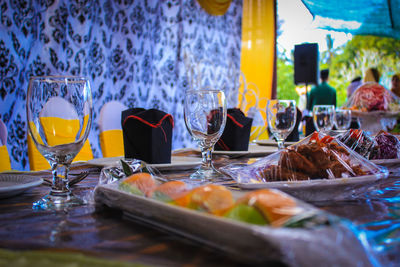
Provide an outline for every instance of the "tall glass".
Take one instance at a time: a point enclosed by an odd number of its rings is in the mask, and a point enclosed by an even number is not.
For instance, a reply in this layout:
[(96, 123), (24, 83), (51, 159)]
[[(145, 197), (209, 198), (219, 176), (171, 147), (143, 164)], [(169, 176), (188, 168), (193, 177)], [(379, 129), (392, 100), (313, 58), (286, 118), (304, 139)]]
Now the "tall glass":
[(277, 141), (278, 145), (278, 149), (284, 149), (284, 142), (287, 137), (293, 130), (295, 126), (297, 109), (296, 108), (296, 100), (279, 100), (273, 99), (275, 100), (269, 100), (267, 104), (267, 117), (269, 130), (273, 134)]
[(70, 206), (83, 204), (83, 201), (72, 194), (68, 184), (68, 175), (71, 162), (82, 148), (88, 136), (91, 127), (92, 117), (92, 97), (90, 85), (88, 79), (82, 77), (68, 76), (41, 76), (31, 78), (29, 83), (26, 106), (27, 112), (28, 131), (40, 153), (45, 157), (51, 166), (52, 174), (52, 187), (49, 194), (33, 204), (33, 207), (37, 209), (63, 209)]
[(335, 107), (332, 105), (315, 105), (313, 108), (313, 122), (316, 130), (319, 132), (327, 134), (333, 128), (334, 124), (334, 119)]
[(336, 128), (339, 130), (346, 130), (350, 127), (352, 118), (351, 117), (351, 110), (347, 109), (343, 109), (337, 108), (335, 111), (334, 119)]
[(201, 150), (202, 156), (202, 163), (199, 169), (189, 177), (192, 179), (203, 181), (217, 181), (224, 178), (225, 176), (214, 168), (212, 161), (212, 151), (215, 144), (221, 136), (225, 127), (227, 114), (226, 101), (224, 92), (219, 90), (188, 90), (185, 96), (184, 111), (185, 123), (188, 130), (191, 135), (197, 142)]

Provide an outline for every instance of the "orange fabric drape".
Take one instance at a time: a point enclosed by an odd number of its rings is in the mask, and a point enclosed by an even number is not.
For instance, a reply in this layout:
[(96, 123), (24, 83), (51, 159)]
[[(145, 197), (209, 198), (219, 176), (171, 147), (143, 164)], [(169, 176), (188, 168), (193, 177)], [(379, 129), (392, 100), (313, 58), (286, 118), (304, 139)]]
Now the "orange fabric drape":
[(11, 170), (11, 166), (9, 154), (6, 146), (4, 145), (2, 146), (0, 146), (0, 172), (2, 171), (6, 171)]
[(215, 16), (224, 15), (227, 11), (230, 5), (232, 0), (197, 0), (201, 7), (208, 13)]

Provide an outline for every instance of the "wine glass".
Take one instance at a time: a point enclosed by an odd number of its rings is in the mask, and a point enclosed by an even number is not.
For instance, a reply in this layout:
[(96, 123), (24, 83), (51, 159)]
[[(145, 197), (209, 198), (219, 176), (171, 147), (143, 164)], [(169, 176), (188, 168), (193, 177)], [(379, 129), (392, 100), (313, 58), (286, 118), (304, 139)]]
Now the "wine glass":
[(184, 115), (186, 127), (191, 135), (196, 141), (201, 149), (202, 157), (202, 163), (199, 169), (189, 177), (192, 179), (203, 181), (216, 181), (227, 177), (215, 169), (212, 163), (212, 152), (214, 145), (220, 138), (224, 130), (226, 122), (227, 112), (225, 95), (223, 91), (205, 89), (207, 90), (189, 90), (186, 92), (184, 106)]
[(352, 118), (351, 117), (351, 110), (347, 109), (343, 109), (337, 108), (335, 111), (334, 119), (336, 128), (339, 130), (347, 130), (350, 126)]
[(68, 174), (71, 162), (82, 148), (88, 136), (90, 130), (92, 119), (92, 98), (89, 80), (83, 77), (69, 76), (39, 76), (30, 78), (27, 96), (26, 107), (27, 111), (28, 131), (40, 153), (44, 156), (51, 166), (52, 176), (52, 187), (49, 194), (33, 204), (34, 209), (57, 210), (67, 208), (71, 206), (83, 204), (83, 201), (72, 194), (69, 187), (68, 180)]
[(295, 125), (296, 119), (296, 112), (297, 114), (296, 104), (295, 100), (279, 100), (273, 99), (275, 100), (268, 100), (267, 107), (267, 115), (268, 125), (269, 129), (276, 139), (278, 144), (278, 149), (284, 149), (284, 141), (287, 137), (293, 130)]
[(326, 134), (333, 128), (334, 123), (334, 119), (335, 107), (332, 105), (315, 105), (313, 108), (313, 122), (316, 129), (319, 132)]

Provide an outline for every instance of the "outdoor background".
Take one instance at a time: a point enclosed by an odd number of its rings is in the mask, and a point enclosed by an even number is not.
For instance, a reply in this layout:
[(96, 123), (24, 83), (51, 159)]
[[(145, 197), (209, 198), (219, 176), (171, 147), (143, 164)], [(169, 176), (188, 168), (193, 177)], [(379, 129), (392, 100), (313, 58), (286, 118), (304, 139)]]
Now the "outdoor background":
[[(279, 99), (292, 99), (299, 100), (299, 95), (296, 91), (296, 86), (294, 83), (294, 59), (293, 57), (294, 45), (305, 43), (318, 43), (320, 54), (320, 69), (330, 68), (330, 80), (327, 82), (337, 90), (337, 100), (338, 106), (342, 106), (346, 100), (346, 89), (352, 79), (358, 76), (362, 76), (366, 69), (370, 67), (377, 67), (381, 74), (380, 83), (388, 89), (390, 89), (390, 82), (391, 76), (395, 73), (400, 72), (400, 41), (390, 38), (370, 36), (354, 36), (344, 33), (317, 29), (313, 24), (311, 15), (300, 0), (294, 0), (292, 1), (277, 1), (278, 26), (277, 51), (277, 95)], [(302, 86), (298, 86), (298, 92)]]

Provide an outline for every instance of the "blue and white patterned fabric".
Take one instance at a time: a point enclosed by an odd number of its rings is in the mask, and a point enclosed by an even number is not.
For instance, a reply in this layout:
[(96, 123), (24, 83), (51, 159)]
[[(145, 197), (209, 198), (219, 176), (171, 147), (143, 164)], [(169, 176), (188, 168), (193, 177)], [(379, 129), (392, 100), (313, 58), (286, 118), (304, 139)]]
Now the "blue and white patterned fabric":
[(101, 157), (98, 120), (100, 108), (108, 101), (117, 100), (130, 107), (156, 108), (172, 114), (175, 121), (173, 148), (194, 146), (184, 124), (183, 113), (183, 102), (185, 90), (207, 86), (223, 89), (229, 97), (229, 106), (235, 106), (237, 97), (237, 84), (240, 62), (242, 1), (238, 0), (233, 1), (227, 13), (222, 16), (212, 16), (206, 13), (195, 0), (190, 1), (172, 0), (165, 1), (151, 0), (124, 0), (109, 1), (93, 0), (79, 1), (35, 0), (27, 1), (7, 0), (0, 3), (0, 117), (8, 127), (8, 143), (13, 169), (25, 170), (30, 169), (27, 154), (25, 101), (29, 77), (41, 75), (79, 75), (89, 77), (92, 85), (94, 111), (93, 124), (89, 138), (95, 157)]

